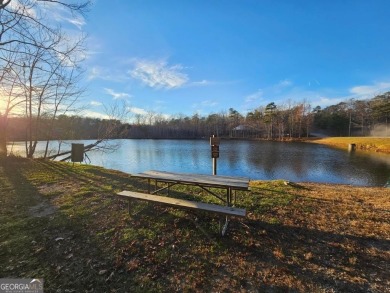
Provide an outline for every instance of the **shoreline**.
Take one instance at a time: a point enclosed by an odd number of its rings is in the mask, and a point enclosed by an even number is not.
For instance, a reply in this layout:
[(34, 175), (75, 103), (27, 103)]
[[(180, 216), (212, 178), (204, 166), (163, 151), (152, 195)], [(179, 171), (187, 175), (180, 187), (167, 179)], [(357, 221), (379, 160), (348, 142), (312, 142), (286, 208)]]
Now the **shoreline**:
[[(356, 150), (360, 150), (370, 152), (379, 152), (383, 153), (390, 154), (390, 137), (317, 137), (287, 138), (281, 140), (279, 139), (251, 138), (227, 137), (222, 136), (221, 139), (226, 140), (259, 141), (291, 142), (304, 142), (321, 144), (344, 149), (348, 150), (348, 144), (356, 144)], [(135, 138), (125, 138), (131, 140), (209, 140), (209, 138), (201, 137), (203, 138), (141, 138), (143, 139)], [(87, 140), (96, 141), (96, 139), (76, 139), (74, 140), (70, 139), (64, 141), (76, 141)], [(6, 143), (11, 147), (13, 143), (22, 143), (25, 141), (14, 141)], [(108, 140), (119, 140), (124, 138), (113, 138)]]
[(241, 140), (262, 141), (289, 142), (298, 142), (313, 143), (325, 145), (341, 149), (348, 150), (350, 144), (356, 144), (356, 151), (372, 152), (386, 154), (390, 154), (390, 137), (303, 137), (301, 138), (287, 138), (282, 140), (276, 139), (271, 140), (267, 139), (257, 138), (221, 138), (228, 140)]
[(386, 154), (390, 154), (390, 137), (327, 137), (325, 138), (320, 138), (308, 139), (307, 142), (321, 144), (343, 149), (348, 150), (350, 144), (355, 144), (356, 148), (356, 151), (371, 152)]

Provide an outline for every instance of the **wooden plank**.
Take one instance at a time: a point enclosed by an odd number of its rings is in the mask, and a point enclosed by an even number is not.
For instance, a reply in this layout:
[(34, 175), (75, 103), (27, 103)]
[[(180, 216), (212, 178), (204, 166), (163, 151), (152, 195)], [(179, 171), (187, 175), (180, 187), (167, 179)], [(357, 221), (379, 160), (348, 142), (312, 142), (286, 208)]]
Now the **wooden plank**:
[(121, 191), (118, 195), (130, 198), (141, 200), (148, 201), (169, 206), (195, 210), (201, 210), (215, 213), (225, 215), (230, 215), (240, 217), (246, 217), (246, 210), (244, 209), (225, 206), (200, 202), (186, 200), (154, 195), (136, 192), (130, 191)]
[(214, 175), (191, 174), (189, 173), (176, 173), (172, 172), (160, 171), (150, 170), (152, 171), (148, 171), (132, 175), (133, 177), (146, 178), (168, 182), (175, 182), (185, 184), (198, 184), (207, 186), (212, 187), (220, 187), (236, 189), (249, 190), (249, 178), (243, 177), (237, 177)]
[(189, 173), (180, 173), (163, 171), (159, 171), (151, 170), (152, 171), (147, 171), (139, 174), (142, 174), (159, 177), (168, 178), (181, 178), (184, 180), (191, 180), (189, 181), (199, 180), (213, 182), (221, 182), (225, 184), (249, 184), (249, 178), (245, 177), (228, 176), (214, 175), (195, 174)]

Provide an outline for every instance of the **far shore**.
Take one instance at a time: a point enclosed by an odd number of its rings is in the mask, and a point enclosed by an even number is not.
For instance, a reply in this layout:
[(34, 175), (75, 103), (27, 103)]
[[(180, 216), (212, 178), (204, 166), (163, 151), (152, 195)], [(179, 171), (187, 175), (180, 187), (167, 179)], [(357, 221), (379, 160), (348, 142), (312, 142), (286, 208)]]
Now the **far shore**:
[[(390, 154), (390, 137), (315, 137), (311, 137), (293, 138), (287, 138), (284, 140), (276, 140), (274, 141), (291, 142), (304, 142), (322, 144), (342, 149), (348, 150), (350, 145), (353, 144), (355, 145), (355, 150), (357, 151), (374, 152), (379, 153)], [(246, 138), (230, 138), (228, 139), (243, 140), (241, 139), (247, 140)], [(267, 140), (268, 139), (257, 138), (248, 140)]]
[(390, 137), (328, 137), (324, 138), (311, 138), (304, 140), (311, 143), (315, 143), (327, 145), (348, 150), (350, 145), (354, 143), (356, 151), (364, 151), (382, 153), (390, 154)]
[[(274, 141), (289, 142), (304, 142), (322, 144), (342, 149), (348, 150), (350, 145), (353, 144), (355, 145), (355, 150), (357, 151), (374, 152), (379, 153), (390, 154), (390, 137), (318, 137), (310, 136), (312, 137), (292, 138), (288, 138), (281, 140), (276, 140)], [(227, 138), (225, 139), (244, 140), (268, 140), (261, 138)]]

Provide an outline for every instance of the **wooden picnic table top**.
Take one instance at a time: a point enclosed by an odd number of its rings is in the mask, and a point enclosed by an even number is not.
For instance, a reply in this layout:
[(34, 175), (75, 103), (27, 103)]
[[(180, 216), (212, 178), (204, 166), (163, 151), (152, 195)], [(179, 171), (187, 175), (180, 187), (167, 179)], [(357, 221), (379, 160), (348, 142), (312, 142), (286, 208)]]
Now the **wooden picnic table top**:
[(250, 179), (246, 177), (236, 177), (230, 176), (210, 175), (197, 174), (185, 173), (181, 173), (162, 171), (151, 170), (140, 173), (132, 174), (132, 176), (140, 178), (153, 179), (158, 181), (167, 182), (171, 182), (181, 184), (189, 184), (206, 186), (211, 187), (218, 187), (236, 189), (245, 190), (249, 190), (249, 183)]

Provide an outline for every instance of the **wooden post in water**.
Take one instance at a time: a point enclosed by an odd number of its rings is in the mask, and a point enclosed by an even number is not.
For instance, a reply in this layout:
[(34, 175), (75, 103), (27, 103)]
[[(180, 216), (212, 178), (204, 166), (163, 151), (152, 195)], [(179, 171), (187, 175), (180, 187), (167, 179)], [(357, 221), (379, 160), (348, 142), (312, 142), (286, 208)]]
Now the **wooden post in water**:
[(349, 144), (348, 149), (349, 152), (352, 152), (356, 150), (356, 144)]
[(220, 139), (214, 135), (211, 137), (210, 138), (211, 151), (212, 163), (212, 173), (213, 175), (217, 175), (217, 159), (219, 156), (219, 147)]
[(212, 174), (215, 175), (217, 174), (217, 158), (212, 158), (212, 165), (213, 163), (212, 170)]

